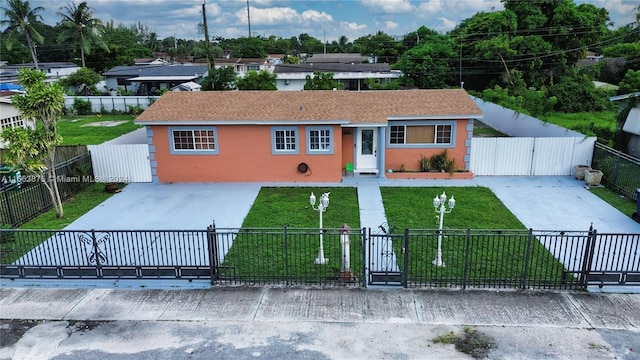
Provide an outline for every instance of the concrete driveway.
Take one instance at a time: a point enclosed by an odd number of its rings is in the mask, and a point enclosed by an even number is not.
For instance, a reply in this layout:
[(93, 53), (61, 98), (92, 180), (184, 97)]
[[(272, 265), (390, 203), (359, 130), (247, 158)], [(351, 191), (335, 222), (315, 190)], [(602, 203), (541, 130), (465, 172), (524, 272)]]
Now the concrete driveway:
[(114, 195), (69, 225), (65, 229), (76, 230), (205, 230), (214, 220), (218, 228), (240, 228), (261, 187), (261, 184), (203, 183), (158, 184), (148, 183), (132, 183), (125, 187), (122, 192)]
[(640, 233), (640, 224), (616, 209), (585, 188), (585, 183), (569, 176), (533, 176), (529, 177), (513, 176), (493, 176), (491, 177), (477, 177), (473, 180), (480, 186), (488, 186), (502, 202), (526, 227), (536, 230), (552, 230), (587, 231), (591, 225), (600, 233)]

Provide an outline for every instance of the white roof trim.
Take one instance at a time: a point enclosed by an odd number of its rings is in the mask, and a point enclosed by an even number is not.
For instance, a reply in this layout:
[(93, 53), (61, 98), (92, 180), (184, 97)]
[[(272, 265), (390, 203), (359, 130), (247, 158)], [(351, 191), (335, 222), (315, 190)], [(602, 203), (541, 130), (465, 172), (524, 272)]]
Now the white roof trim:
[(392, 121), (393, 120), (440, 120), (444, 119), (448, 120), (471, 119), (480, 119), (485, 116), (482, 114), (471, 115), (467, 114), (460, 114), (458, 115), (434, 115), (424, 116), (420, 115), (416, 116), (388, 116), (388, 120)]
[(146, 76), (136, 77), (128, 79), (130, 81), (189, 81), (197, 78), (199, 76), (193, 75), (191, 76)]

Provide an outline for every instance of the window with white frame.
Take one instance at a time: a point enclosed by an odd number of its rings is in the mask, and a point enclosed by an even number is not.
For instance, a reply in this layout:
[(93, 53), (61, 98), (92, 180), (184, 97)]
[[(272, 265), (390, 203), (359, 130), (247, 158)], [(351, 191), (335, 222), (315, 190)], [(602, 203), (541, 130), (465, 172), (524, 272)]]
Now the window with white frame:
[(434, 144), (449, 145), (453, 144), (453, 125), (449, 124), (439, 124), (427, 125), (417, 124), (413, 125), (407, 124), (391, 125), (389, 129), (389, 143), (392, 145), (429, 145)]
[(298, 132), (297, 128), (293, 127), (276, 127), (272, 129), (272, 152), (275, 154), (293, 154), (299, 152), (298, 147)]
[(307, 128), (307, 153), (322, 153), (329, 154), (333, 152), (333, 132), (331, 127), (320, 127), (316, 128)]
[(215, 127), (198, 128), (179, 127), (170, 129), (171, 149), (171, 153), (187, 153), (192, 154), (197, 153), (218, 154), (217, 138), (217, 133)]

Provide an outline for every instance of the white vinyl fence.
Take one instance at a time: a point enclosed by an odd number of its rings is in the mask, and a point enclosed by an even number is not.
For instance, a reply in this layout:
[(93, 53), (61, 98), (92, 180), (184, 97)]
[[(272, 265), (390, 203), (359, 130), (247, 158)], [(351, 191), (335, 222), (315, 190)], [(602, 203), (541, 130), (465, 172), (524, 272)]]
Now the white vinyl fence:
[(141, 108), (143, 110), (149, 107), (153, 102), (159, 98), (158, 96), (65, 96), (65, 108), (70, 109), (74, 104), (75, 98), (85, 101), (91, 102), (91, 111), (94, 113), (111, 112), (115, 111), (122, 112), (130, 112), (130, 106)]
[(149, 156), (149, 146), (146, 144), (119, 144), (115, 145), (106, 144), (102, 145), (91, 145), (87, 146), (91, 156), (95, 179), (96, 182), (124, 182), (128, 183), (139, 182), (152, 182), (152, 177)]
[(518, 137), (516, 138), (472, 138), (471, 145), (470, 170), (476, 175), (508, 175), (531, 176), (553, 176), (574, 175), (576, 165), (591, 165), (596, 137)]

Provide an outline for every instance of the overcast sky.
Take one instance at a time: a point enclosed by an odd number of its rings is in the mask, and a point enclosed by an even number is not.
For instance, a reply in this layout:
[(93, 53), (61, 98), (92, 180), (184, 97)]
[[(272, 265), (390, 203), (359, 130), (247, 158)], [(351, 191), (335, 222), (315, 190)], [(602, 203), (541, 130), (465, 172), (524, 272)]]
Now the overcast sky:
[[(305, 33), (321, 40), (333, 41), (343, 34), (351, 41), (363, 36), (381, 31), (393, 36), (400, 36), (412, 31), (423, 25), (443, 33), (452, 29), (463, 20), (478, 12), (504, 9), (500, 0), (425, 0), (421, 1), (399, 0), (353, 0), (347, 1), (325, 0), (250, 0), (251, 29), (252, 35), (268, 36), (272, 35), (287, 38)], [(89, 6), (95, 10), (94, 17), (106, 21), (113, 19), (116, 24), (132, 25), (139, 22), (162, 38), (173, 36), (186, 39), (202, 39), (203, 35), (198, 30), (198, 25), (202, 20), (201, 9), (203, 0), (86, 0)], [(249, 36), (247, 17), (247, 0), (205, 0), (210, 37), (236, 38)], [(574, 0), (577, 4), (585, 2), (606, 8), (616, 27), (635, 21), (635, 9), (638, 5), (638, 0)], [(69, 1), (80, 2), (76, 0), (30, 0), (31, 7), (40, 6), (46, 8), (42, 14), (45, 23), (53, 25), (59, 20), (55, 13)]]

